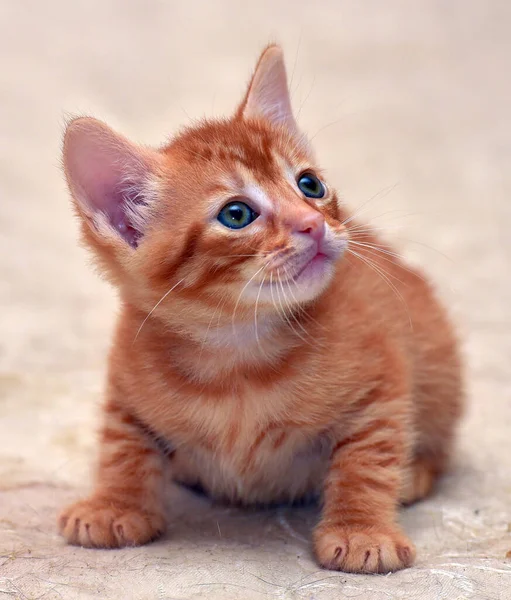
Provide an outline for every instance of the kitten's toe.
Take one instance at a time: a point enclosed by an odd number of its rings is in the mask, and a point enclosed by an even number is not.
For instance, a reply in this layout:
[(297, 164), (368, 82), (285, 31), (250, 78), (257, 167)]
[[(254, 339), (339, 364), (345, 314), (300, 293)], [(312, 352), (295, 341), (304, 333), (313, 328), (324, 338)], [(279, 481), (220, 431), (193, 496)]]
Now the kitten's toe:
[(314, 533), (314, 546), (317, 559), (321, 566), (330, 569), (358, 573), (386, 573), (409, 567), (413, 564), (415, 557), (415, 549), (412, 543), (398, 528), (356, 527), (342, 527), (328, 528), (320, 525)]
[(61, 514), (58, 521), (59, 531), (69, 544), (87, 547), (108, 548), (142, 545), (159, 537), (165, 531), (165, 518), (162, 512), (144, 510), (138, 507), (106, 498), (92, 498), (77, 502), (66, 509)]

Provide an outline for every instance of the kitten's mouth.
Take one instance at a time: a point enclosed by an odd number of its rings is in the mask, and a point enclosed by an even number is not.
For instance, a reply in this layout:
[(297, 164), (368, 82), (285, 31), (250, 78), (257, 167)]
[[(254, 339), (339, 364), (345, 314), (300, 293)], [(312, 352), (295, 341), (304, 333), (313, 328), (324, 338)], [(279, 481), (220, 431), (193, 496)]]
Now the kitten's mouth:
[(293, 285), (312, 284), (320, 281), (328, 272), (330, 267), (334, 261), (335, 257), (329, 251), (317, 248), (311, 251), (308, 256), (305, 257), (305, 261), (300, 261), (299, 265), (293, 264), (284, 269), (283, 278), (279, 277), (281, 284)]
[(278, 300), (281, 296), (286, 303), (293, 303), (307, 301), (315, 298), (328, 284), (334, 273), (334, 267), (337, 260), (343, 253), (347, 244), (347, 240), (336, 240), (336, 243), (314, 245), (301, 253), (292, 255), (278, 265), (274, 265), (270, 272), (265, 273), (264, 282), (254, 285), (254, 294), (258, 301), (264, 299), (271, 302), (275, 301), (275, 292)]
[(292, 275), (291, 275), (284, 280), (284, 283), (299, 285), (307, 281), (321, 277), (325, 272), (327, 267), (333, 260), (323, 252), (319, 251), (311, 258)]

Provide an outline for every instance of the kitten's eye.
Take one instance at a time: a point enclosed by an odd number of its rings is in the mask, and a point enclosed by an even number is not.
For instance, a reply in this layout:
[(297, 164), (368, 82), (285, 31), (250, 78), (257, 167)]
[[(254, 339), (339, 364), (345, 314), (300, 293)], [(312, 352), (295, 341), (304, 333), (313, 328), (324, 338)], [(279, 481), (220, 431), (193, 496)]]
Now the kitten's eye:
[(234, 229), (240, 229), (247, 226), (258, 218), (259, 214), (254, 211), (245, 203), (238, 201), (234, 201), (225, 205), (219, 213), (217, 218), (220, 223), (229, 228)]
[(325, 193), (325, 188), (323, 184), (314, 174), (310, 173), (304, 173), (297, 179), (297, 184), (299, 188), (306, 197), (313, 198), (320, 198), (324, 197)]

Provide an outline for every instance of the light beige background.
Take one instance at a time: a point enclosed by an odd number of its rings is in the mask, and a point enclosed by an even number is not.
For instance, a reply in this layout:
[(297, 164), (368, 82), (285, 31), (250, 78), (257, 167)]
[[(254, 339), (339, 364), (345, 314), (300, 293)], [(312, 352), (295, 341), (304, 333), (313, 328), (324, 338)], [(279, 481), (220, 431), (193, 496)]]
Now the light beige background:
[[(511, 548), (511, 320), (510, 260), (511, 256), (511, 121), (510, 114), (511, 4), (506, 0), (288, 0), (233, 1), (3, 0), (0, 4), (0, 594), (0, 598), (241, 599), (473, 599), (503, 600), (511, 598), (511, 562), (504, 557)], [(89, 113), (104, 119), (138, 141), (157, 144), (191, 118), (229, 113), (238, 100), (261, 47), (273, 38), (283, 42), (292, 79), (293, 101), (303, 128), (310, 133), (332, 181), (340, 189), (346, 202), (356, 208), (373, 196), (365, 216), (397, 242), (407, 256), (430, 272), (459, 324), (467, 357), (470, 409), (461, 433), (457, 466), (433, 498), (403, 513), (403, 522), (418, 546), (417, 567), (386, 577), (353, 576), (318, 570), (311, 557), (308, 540), (315, 511), (284, 508), (262, 513), (210, 508), (206, 500), (175, 490), (169, 502), (175, 518), (168, 538), (149, 547), (119, 551), (94, 551), (65, 547), (54, 531), (57, 509), (86, 490), (93, 456), (97, 404), (101, 396), (105, 356), (116, 307), (113, 293), (92, 271), (77, 243), (77, 232), (59, 168), (60, 139), (66, 114)]]

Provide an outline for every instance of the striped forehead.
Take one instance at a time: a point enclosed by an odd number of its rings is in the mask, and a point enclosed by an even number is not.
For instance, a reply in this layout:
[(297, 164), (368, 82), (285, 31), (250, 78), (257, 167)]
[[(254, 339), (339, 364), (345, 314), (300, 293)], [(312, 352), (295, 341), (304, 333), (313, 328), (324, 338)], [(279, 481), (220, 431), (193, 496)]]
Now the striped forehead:
[(275, 151), (269, 147), (264, 148), (255, 144), (250, 146), (243, 144), (217, 148), (217, 159), (222, 162), (225, 161), (234, 167), (240, 169), (245, 172), (250, 172), (252, 178), (262, 182), (267, 181), (275, 182), (280, 175), (277, 161), (276, 160)]
[(239, 195), (254, 202), (256, 210), (264, 214), (270, 215), (280, 211), (281, 201), (286, 198), (291, 199), (298, 191), (296, 181), (297, 174), (307, 167), (307, 163), (301, 162), (294, 165), (281, 156), (275, 155), (275, 167), (278, 175), (272, 179), (258, 176), (252, 169), (240, 163), (232, 164), (224, 166), (223, 173), (216, 181), (209, 193), (213, 203), (211, 207), (214, 212), (219, 199), (225, 201), (230, 197)]
[(224, 174), (210, 190), (210, 195), (213, 211), (219, 198), (224, 201), (233, 196), (238, 196), (252, 200), (256, 205), (257, 209), (264, 213), (268, 214), (274, 211), (274, 205), (271, 197), (273, 185), (266, 185), (255, 178), (250, 170), (242, 167), (239, 167)]
[(254, 175), (251, 169), (243, 167), (239, 167), (237, 171), (239, 182), (243, 182), (242, 186), (243, 190), (243, 195), (256, 201), (261, 208), (269, 212), (274, 208), (275, 194), (280, 197), (284, 190), (286, 195), (290, 192), (298, 192), (297, 188), (296, 179), (298, 174), (307, 168), (307, 162), (300, 161), (293, 165), (286, 159), (280, 155), (276, 155), (275, 159), (278, 176), (276, 180), (263, 180)]
[(261, 178), (256, 175), (253, 170), (243, 165), (236, 165), (230, 172), (226, 173), (222, 181), (222, 186), (225, 192), (228, 190), (254, 201), (261, 212), (268, 213), (276, 212), (275, 201), (282, 196), (283, 191), (286, 195), (296, 187), (296, 181), (293, 168), (287, 162), (279, 158), (276, 161), (276, 168), (278, 172), (278, 176), (274, 179)]
[(262, 180), (270, 180), (275, 181), (279, 175), (277, 156), (279, 155), (278, 141), (265, 130), (214, 129), (207, 131), (192, 131), (178, 140), (178, 144), (187, 157), (187, 162), (194, 163), (210, 164), (216, 167), (232, 168), (238, 166), (250, 170), (255, 178)]
[(309, 167), (309, 158), (301, 146), (300, 139), (296, 142), (282, 132), (270, 131), (258, 124), (222, 123), (213, 123), (209, 122), (198, 128), (189, 130), (177, 139), (168, 150), (178, 149), (187, 163), (194, 166), (194, 175), (202, 179), (206, 187), (205, 193), (211, 198), (239, 194), (252, 199), (266, 212), (275, 208), (274, 203), (288, 187), (286, 197), (293, 187), (296, 191), (296, 175), (303, 169)]

